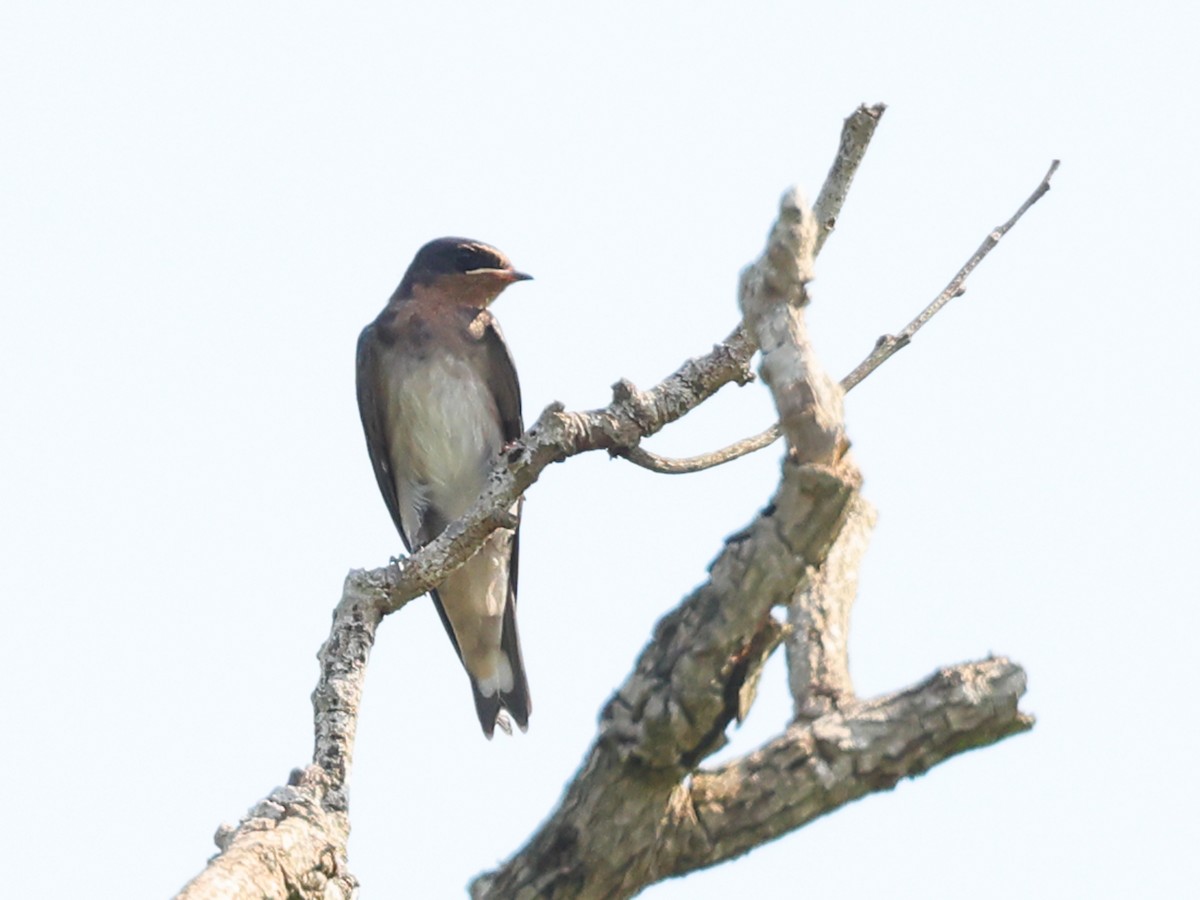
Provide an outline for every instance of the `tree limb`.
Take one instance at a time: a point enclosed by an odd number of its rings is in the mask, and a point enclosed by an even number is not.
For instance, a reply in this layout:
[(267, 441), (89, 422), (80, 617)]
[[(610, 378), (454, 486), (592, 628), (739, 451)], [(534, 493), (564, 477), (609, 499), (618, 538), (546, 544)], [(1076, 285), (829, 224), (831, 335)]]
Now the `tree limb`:
[[(1050, 188), (1050, 180), (1061, 163), (1055, 159), (1036, 189), (1007, 222), (993, 230), (940, 294), (897, 335), (884, 335), (879, 338), (874, 349), (865, 359), (840, 381), (843, 392), (849, 392), (895, 353), (910, 343), (914, 335), (949, 301), (965, 293), (965, 281), (974, 269), (1016, 223)], [(674, 458), (658, 455), (639, 446), (620, 451), (620, 455), (639, 466), (661, 474), (689, 474), (721, 465), (770, 446), (783, 434), (776, 423), (760, 433), (713, 452), (685, 458)], [(866, 145), (848, 141), (847, 136), (857, 115), (861, 122), (876, 121), (864, 115), (865, 107), (860, 107), (859, 112), (847, 119), (838, 159), (814, 208), (820, 224), (817, 246), (818, 252), (837, 218), (822, 219), (822, 200), (831, 189), (831, 183), (848, 185), (854, 169), (835, 180), (834, 174), (845, 153), (856, 152), (858, 156), (844, 165), (856, 168)], [(875, 127), (872, 123), (864, 138), (868, 140)], [(834, 200), (839, 208), (844, 196), (844, 192)]]
[(843, 380), (844, 389), (848, 391), (859, 383), (895, 353), (910, 343), (914, 335), (939, 311), (951, 300), (965, 293), (965, 281), (971, 273), (1018, 221), (1050, 188), (1050, 181), (1060, 164), (1060, 160), (1053, 160), (1045, 176), (1034, 191), (1008, 221), (993, 230), (940, 294), (897, 335), (884, 335), (879, 339), (873, 352), (848, 375)]
[(675, 817), (666, 852), (675, 858), (662, 861), (679, 875), (739, 856), (871, 792), (892, 789), (901, 779), (915, 777), (955, 754), (982, 747), (1033, 728), (1034, 720), (1020, 711), (1017, 704), (1027, 685), (1023, 669), (1006, 659), (995, 658), (940, 670), (924, 682), (897, 693), (861, 703), (791, 728), (759, 749), (716, 770), (695, 774), (683, 801), (674, 805), (685, 813)]
[(857, 593), (859, 568), (877, 517), (874, 508), (860, 496), (856, 496), (849, 510), (846, 521), (823, 566), (809, 571), (787, 606), (789, 631), (785, 642), (789, 683), (794, 703), (794, 719), (809, 721), (843, 707), (855, 698), (849, 671), (848, 650), (850, 610)]
[(843, 205), (857, 171), (886, 107), (882, 102), (871, 106), (861, 105), (844, 122), (835, 159), (813, 207), (813, 211), (819, 224), (814, 253), (819, 254), (825, 242), (836, 226)]
[(271, 795), (251, 809), (237, 827), (222, 826), (215, 838), (221, 852), (177, 894), (175, 900), (226, 900), (240, 898), (259, 900), (293, 900), (310, 897), (325, 900), (347, 900), (355, 895), (357, 882), (347, 869), (345, 851), (350, 825), (346, 815), (332, 812), (324, 804), (329, 780), (317, 765), (293, 772), (287, 787), (276, 788)]
[(660, 474), (690, 474), (718, 466), (750, 454), (773, 444), (783, 434), (777, 424), (754, 436), (742, 440), (716, 451), (686, 458), (672, 458), (653, 453), (640, 446), (623, 449), (615, 453), (638, 466)]

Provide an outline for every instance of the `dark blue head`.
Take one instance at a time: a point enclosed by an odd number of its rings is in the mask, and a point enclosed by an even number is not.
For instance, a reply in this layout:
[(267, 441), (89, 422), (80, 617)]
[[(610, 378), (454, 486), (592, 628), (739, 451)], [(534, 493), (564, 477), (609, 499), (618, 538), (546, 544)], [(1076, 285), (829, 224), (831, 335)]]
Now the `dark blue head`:
[(480, 241), (455, 237), (443, 237), (431, 241), (420, 248), (405, 274), (397, 290), (398, 296), (409, 297), (416, 286), (429, 286), (443, 278), (449, 278), (465, 287), (474, 283), (495, 285), (497, 293), (512, 282), (529, 279), (533, 276), (517, 271), (501, 251)]

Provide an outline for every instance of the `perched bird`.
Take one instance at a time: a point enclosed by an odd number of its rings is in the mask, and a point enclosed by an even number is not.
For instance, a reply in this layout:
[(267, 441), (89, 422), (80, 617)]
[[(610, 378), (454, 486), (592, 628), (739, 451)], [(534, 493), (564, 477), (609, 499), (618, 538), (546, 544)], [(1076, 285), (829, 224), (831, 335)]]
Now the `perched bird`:
[[(503, 252), (481, 242), (450, 237), (433, 240), (419, 250), (382, 313), (361, 332), (357, 347), (357, 397), (368, 450), (382, 496), (407, 549), (411, 552), (430, 542), (472, 506), (484, 488), (498, 451), (523, 433), (520, 392), (514, 365), (498, 324), (487, 307), (511, 283), (532, 278), (514, 268)], [(503, 707), (524, 731), (532, 708), (515, 624), (519, 530), (499, 529), (488, 538), (481, 550), (430, 593), (471, 682), (479, 721), (490, 740)], [(519, 516), (519, 501), (511, 511)]]

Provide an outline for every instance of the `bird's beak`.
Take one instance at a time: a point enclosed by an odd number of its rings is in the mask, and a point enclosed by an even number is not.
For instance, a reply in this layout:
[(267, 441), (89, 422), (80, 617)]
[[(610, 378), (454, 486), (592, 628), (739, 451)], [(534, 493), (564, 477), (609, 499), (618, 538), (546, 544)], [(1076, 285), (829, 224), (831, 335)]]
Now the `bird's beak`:
[(485, 274), (493, 276), (503, 280), (505, 284), (511, 284), (519, 281), (532, 280), (533, 276), (510, 268), (506, 269), (492, 268), (482, 268), (467, 271), (463, 274), (470, 276)]

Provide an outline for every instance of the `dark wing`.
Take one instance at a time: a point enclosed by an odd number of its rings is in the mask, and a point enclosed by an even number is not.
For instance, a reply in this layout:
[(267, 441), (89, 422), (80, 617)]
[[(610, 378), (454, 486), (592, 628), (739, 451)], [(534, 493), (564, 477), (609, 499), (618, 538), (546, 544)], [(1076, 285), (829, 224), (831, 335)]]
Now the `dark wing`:
[[(486, 312), (487, 325), (483, 332), (482, 342), (488, 351), (490, 382), (501, 420), (505, 443), (515, 441), (524, 431), (521, 409), (520, 389), (515, 367), (497, 321)], [(509, 567), (509, 583), (508, 602), (505, 607), (502, 627), (501, 646), (511, 665), (514, 677), (513, 689), (502, 696), (502, 702), (522, 730), (526, 730), (531, 710), (530, 696), (516, 627), (515, 610), (517, 598), (519, 547), (519, 523), (513, 534)], [(490, 737), (491, 731), (485, 722), (484, 730)], [(520, 511), (520, 501), (518, 501), (518, 519)], [(490, 719), (496, 720), (493, 711)]]
[(356, 382), (358, 405), (369, 455), (378, 485), (389, 512), (407, 550), (412, 553), (412, 542), (404, 530), (401, 519), (398, 492), (390, 459), (385, 423), (387, 399), (385, 386), (387, 381), (381, 358), (381, 343), (376, 330), (377, 324), (373, 323), (362, 330), (358, 341), (356, 357)]
[[(524, 431), (521, 407), (520, 389), (515, 366), (498, 323), (490, 313), (484, 311), (481, 315), (486, 317), (481, 341), (488, 353), (489, 381), (501, 419), (504, 442), (514, 442)], [(514, 532), (509, 573), (510, 577), (510, 596), (515, 604), (518, 578), (519, 527)]]
[(483, 330), (481, 341), (488, 353), (490, 384), (501, 418), (504, 441), (509, 442), (516, 440), (524, 432), (521, 410), (520, 389), (515, 367), (498, 323), (489, 313), (484, 312), (486, 324)]

